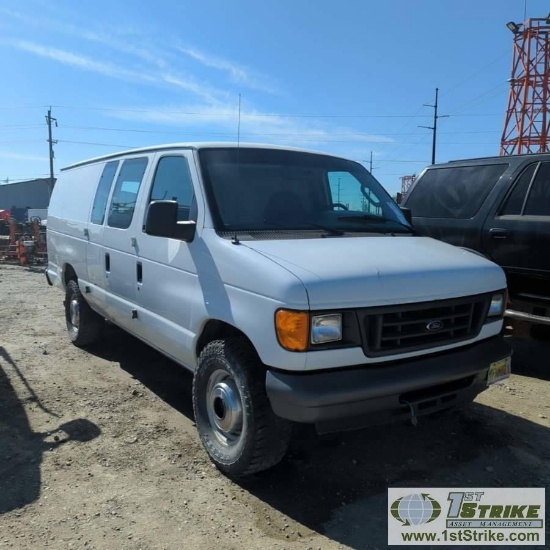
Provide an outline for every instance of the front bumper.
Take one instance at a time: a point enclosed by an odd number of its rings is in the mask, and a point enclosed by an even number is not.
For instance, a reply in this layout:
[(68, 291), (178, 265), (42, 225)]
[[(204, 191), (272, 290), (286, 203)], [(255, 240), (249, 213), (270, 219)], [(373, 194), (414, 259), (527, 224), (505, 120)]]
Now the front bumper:
[(430, 413), (471, 401), (487, 387), (487, 375), (490, 364), (510, 356), (511, 348), (500, 335), (472, 345), (437, 354), (388, 363), (310, 373), (292, 373), (276, 370), (268, 371), (266, 377), (266, 389), (273, 411), (279, 416), (296, 422), (315, 423), (318, 431), (322, 433), (354, 429)]

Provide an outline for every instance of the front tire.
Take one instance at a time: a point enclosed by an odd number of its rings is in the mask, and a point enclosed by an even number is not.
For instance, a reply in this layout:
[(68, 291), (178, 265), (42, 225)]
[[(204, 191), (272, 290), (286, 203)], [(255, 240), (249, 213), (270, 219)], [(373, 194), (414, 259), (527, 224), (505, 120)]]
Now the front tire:
[(104, 327), (104, 319), (92, 310), (82, 295), (76, 280), (70, 280), (66, 286), (65, 309), (65, 314), (67, 329), (71, 342), (78, 347), (84, 347), (94, 343), (100, 338)]
[(285, 455), (291, 437), (291, 424), (273, 413), (265, 389), (265, 368), (251, 345), (241, 337), (212, 341), (201, 352), (193, 382), (193, 404), (196, 424), (203, 445), (214, 464), (223, 472), (234, 477), (249, 475), (269, 468), (277, 464)]

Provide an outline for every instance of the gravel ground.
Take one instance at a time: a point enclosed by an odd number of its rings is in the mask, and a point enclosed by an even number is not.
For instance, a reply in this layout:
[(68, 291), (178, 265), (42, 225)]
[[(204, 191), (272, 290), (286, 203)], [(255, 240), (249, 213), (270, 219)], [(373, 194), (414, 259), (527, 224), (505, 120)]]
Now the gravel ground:
[(215, 470), (202, 450), (194, 425), (191, 401), (191, 375), (156, 352), (112, 326), (101, 345), (85, 352), (71, 345), (65, 331), (61, 291), (47, 286), (42, 270), (0, 264), (0, 548), (107, 549), (126, 550), (214, 548), (361, 549), (387, 547), (387, 486), (549, 487), (550, 479), (550, 343), (527, 339), (521, 325), (507, 333), (514, 347), (513, 377), (487, 390), (468, 408), (435, 418), (422, 419), (419, 425), (399, 424), (321, 438), (310, 428), (297, 428), (289, 456), (273, 470), (235, 484)]

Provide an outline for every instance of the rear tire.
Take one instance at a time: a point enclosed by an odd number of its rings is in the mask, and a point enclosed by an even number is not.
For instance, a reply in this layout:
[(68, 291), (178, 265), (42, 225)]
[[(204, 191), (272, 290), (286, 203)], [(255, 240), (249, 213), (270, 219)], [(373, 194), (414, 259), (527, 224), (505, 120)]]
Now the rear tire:
[(196, 424), (202, 443), (210, 458), (219, 470), (232, 477), (245, 476), (265, 470), (277, 464), (287, 451), (291, 435), (291, 423), (275, 415), (272, 410), (265, 389), (265, 378), (266, 370), (252, 346), (243, 338), (229, 338), (210, 342), (200, 355), (193, 382), (193, 404)]
[(67, 329), (71, 342), (78, 347), (84, 347), (92, 344), (100, 338), (106, 321), (94, 311), (90, 307), (82, 295), (76, 280), (70, 280), (66, 286), (65, 313)]

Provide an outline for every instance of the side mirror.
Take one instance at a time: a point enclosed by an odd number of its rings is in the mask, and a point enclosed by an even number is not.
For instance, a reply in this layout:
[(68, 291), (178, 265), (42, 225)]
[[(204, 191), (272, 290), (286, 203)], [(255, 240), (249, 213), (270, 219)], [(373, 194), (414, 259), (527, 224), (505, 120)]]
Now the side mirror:
[(193, 240), (196, 229), (196, 221), (177, 221), (178, 213), (178, 202), (171, 200), (163, 200), (161, 201), (152, 201), (149, 205), (147, 212), (144, 229), (147, 234), (154, 236), (173, 238), (189, 242)]
[(408, 208), (401, 206), (400, 207), (400, 208), (407, 222), (411, 225), (413, 224), (412, 213), (412, 211)]

